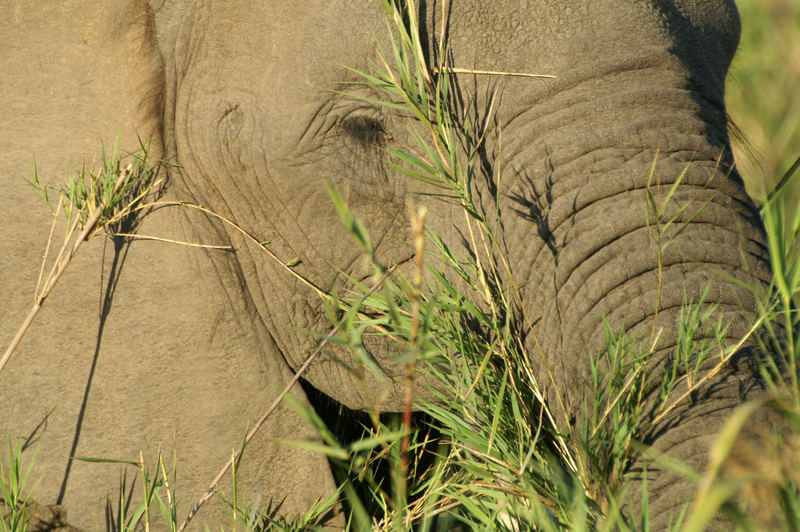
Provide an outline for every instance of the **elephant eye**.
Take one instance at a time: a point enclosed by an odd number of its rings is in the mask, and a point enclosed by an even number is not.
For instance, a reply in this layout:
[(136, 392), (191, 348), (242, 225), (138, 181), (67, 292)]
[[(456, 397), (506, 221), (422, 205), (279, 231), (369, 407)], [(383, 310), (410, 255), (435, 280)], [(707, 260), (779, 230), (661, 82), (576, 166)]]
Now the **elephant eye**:
[(384, 146), (392, 140), (392, 136), (386, 131), (382, 122), (375, 118), (361, 115), (347, 117), (340, 122), (340, 129), (349, 137), (361, 145), (365, 148), (378, 147)]

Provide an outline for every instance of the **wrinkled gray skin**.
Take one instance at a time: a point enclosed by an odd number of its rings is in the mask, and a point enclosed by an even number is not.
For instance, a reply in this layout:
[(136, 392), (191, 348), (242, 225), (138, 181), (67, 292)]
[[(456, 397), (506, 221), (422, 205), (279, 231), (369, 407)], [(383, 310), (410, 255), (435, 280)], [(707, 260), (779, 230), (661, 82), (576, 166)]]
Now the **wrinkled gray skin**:
[[(135, 147), (137, 135), (153, 137), (154, 151), (181, 166), (170, 170), (167, 198), (197, 201), (271, 242), (270, 248), (284, 261), (300, 257), (296, 271), (324, 289), (343, 281), (337, 270), (365, 279), (369, 272), (339, 222), (323, 186), (331, 178), (368, 227), (384, 261), (408, 264), (406, 198), (429, 206), (429, 225), (462, 254), (463, 214), (415, 194), (426, 190), (382, 165), (381, 143), (407, 141), (407, 118), (332, 92), (354, 77), (344, 66), (366, 69), (385, 26), (378, 1), (169, 2), (149, 6), (118, 1), (114, 9), (76, 0), (35, 9), (6, 2), (0, 15), (2, 107), (0, 283), (6, 302), (0, 321), (1, 339), (10, 338), (29, 306), (51, 220), (36, 196), (21, 180), (35, 160), (43, 181), (60, 182), (67, 167), (96, 162), (99, 140)], [(502, 168), (497, 198), (503, 223), (500, 238), (535, 332), (525, 336), (529, 353), (544, 353), (555, 384), (540, 378), (557, 419), (577, 418), (590, 354), (603, 348), (601, 316), (635, 331), (651, 327), (657, 292), (656, 252), (645, 218), (645, 186), (656, 153), (657, 201), (689, 165), (673, 201), (678, 206), (693, 202), (681, 220), (710, 198), (710, 203), (663, 255), (660, 357), (671, 353), (679, 306), (711, 283), (708, 300), (739, 319), (729, 330), (733, 339), (753, 313), (752, 299), (720, 274), (748, 281), (767, 276), (765, 240), (756, 211), (732, 165), (723, 99), (724, 78), (740, 34), (734, 2), (721, 0), (605, 0), (574, 2), (458, 0), (449, 8), (447, 28), (455, 67), (556, 75), (556, 79), (458, 76), (460, 96), (483, 114), (493, 86), (501, 96), (487, 138), (485, 173)], [(35, 471), (46, 474), (36, 497), (43, 503), (65, 505), (70, 522), (92, 529), (103, 528), (122, 484), (130, 491), (135, 471), (124, 466), (69, 462), (72, 455), (153, 460), (159, 445), (167, 456), (177, 447), (179, 490), (185, 512), (241, 441), (245, 428), (261, 414), (316, 344), (302, 329), (328, 330), (320, 298), (229, 227), (190, 211), (172, 208), (151, 213), (137, 230), (142, 234), (235, 247), (235, 252), (208, 251), (149, 241), (118, 242), (97, 238), (78, 256), (0, 380), (3, 402), (0, 431), (31, 438), (39, 450)], [(294, 514), (335, 488), (325, 459), (275, 441), (311, 437), (313, 432), (287, 407), (280, 407), (250, 447), (240, 473), (249, 501), (259, 489), (278, 513)], [(645, 429), (649, 444), (697, 467), (705, 465), (708, 442), (737, 404), (758, 392), (743, 364), (728, 369), (667, 420)], [(366, 398), (346, 367), (322, 357), (304, 375), (313, 386), (353, 409), (364, 408), (380, 397), (383, 410), (400, 410), (403, 386), (369, 383)], [(660, 528), (690, 495), (686, 485), (666, 473), (650, 471), (650, 521)], [(439, 37), (441, 6), (429, 0), (421, 15), (427, 38)], [(484, 208), (494, 208), (486, 178), (477, 180)], [(373, 346), (390, 377), (394, 372), (384, 349)], [(220, 515), (210, 505), (197, 520), (210, 523)]]

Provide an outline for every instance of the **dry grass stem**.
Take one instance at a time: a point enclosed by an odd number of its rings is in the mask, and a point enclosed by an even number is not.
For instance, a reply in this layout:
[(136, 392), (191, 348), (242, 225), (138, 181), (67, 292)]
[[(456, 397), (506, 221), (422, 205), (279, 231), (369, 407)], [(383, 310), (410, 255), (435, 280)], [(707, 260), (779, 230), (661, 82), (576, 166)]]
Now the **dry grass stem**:
[[(56, 259), (53, 269), (44, 284), (31, 309), (0, 360), (0, 373), (4, 369), (16, 349), (47, 298), (61, 277), (82, 244), (89, 239), (97, 228), (106, 206), (98, 206), (87, 221), (82, 231), (75, 240), (71, 247), (68, 244), (79, 222), (80, 216), (75, 217), (67, 237)], [(131, 172), (131, 165), (121, 172), (115, 183), (109, 198), (113, 198), (127, 180)]]
[(46, 264), (52, 242), (53, 236), (57, 222), (58, 216), (60, 213), (63, 203), (64, 196), (61, 195), (53, 215), (53, 219), (41, 263), (36, 286), (34, 293), (34, 302), (38, 299), (40, 289)]
[(265, 243), (236, 223), (228, 218), (213, 211), (201, 205), (182, 201), (157, 201), (138, 207), (141, 209), (153, 207), (170, 206), (176, 206), (189, 208), (198, 210), (212, 217), (217, 219), (230, 226), (239, 233), (262, 249), (275, 261), (293, 276), (305, 285), (313, 290), (317, 295), (326, 300), (330, 300), (331, 296), (294, 270), (288, 265), (289, 263), (282, 260), (272, 251), (267, 247)]
[(131, 238), (137, 240), (143, 240), (156, 241), (190, 247), (194, 247), (206, 249), (212, 249), (230, 251), (234, 251), (233, 246), (219, 245), (203, 244), (158, 237), (147, 235), (142, 235), (131, 233), (124, 233), (116, 232), (111, 235), (117, 237)]
[[(485, 70), (469, 69), (453, 67), (446, 67), (445, 69), (448, 73), (463, 74), (486, 75), (492, 76), (515, 77), (535, 78), (546, 79), (554, 79), (558, 76), (543, 74), (537, 74), (517, 72), (495, 71)], [(434, 67), (433, 72), (439, 74), (439, 69)]]
[(423, 259), (425, 243), (424, 228), (424, 220), (427, 209), (423, 206), (416, 210), (409, 199), (408, 207), (411, 223), (412, 234), (415, 250), (414, 273), (411, 298), (412, 309), (409, 360), (406, 367), (406, 375), (403, 420), (403, 428), (405, 432), (401, 445), (402, 472), (404, 477), (407, 473), (408, 461), (407, 452), (409, 444), (411, 427), (412, 397), (416, 364), (416, 356), (419, 349), (418, 341), (419, 323), (419, 313), (420, 307), (419, 302), (422, 285)]

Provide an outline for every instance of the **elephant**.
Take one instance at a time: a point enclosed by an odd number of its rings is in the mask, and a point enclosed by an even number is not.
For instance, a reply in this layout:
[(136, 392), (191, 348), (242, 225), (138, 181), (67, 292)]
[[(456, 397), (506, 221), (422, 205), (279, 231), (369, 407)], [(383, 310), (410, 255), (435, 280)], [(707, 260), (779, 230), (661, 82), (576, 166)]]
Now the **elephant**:
[[(199, 496), (254, 422), (317, 345), (308, 330), (324, 333), (331, 328), (321, 299), (299, 276), (325, 291), (371, 275), (324, 190), (331, 180), (368, 228), (384, 262), (410, 268), (406, 198), (428, 207), (428, 225), (453, 249), (465, 251), (463, 214), (385, 163), (385, 145), (407, 145), (409, 116), (369, 102), (370, 89), (353, 84), (386, 47), (384, 7), (376, 0), (229, 2), (170, 0), (65, 1), (32, 7), (15, 0), (2, 6), (2, 166), (0, 282), (6, 301), (0, 321), (1, 338), (11, 338), (30, 305), (52, 217), (22, 179), (34, 167), (44, 183), (59, 183), (67, 169), (98, 164), (100, 142), (129, 147), (148, 137), (153, 158), (168, 161), (164, 199), (200, 204), (269, 242), (269, 249), (300, 276), (264, 256), (261, 247), (218, 219), (185, 209), (154, 209), (139, 221), (138, 234), (231, 248), (218, 250), (133, 238), (97, 238), (89, 241), (73, 261), (0, 378), (3, 400), (0, 429), (38, 449), (33, 475), (44, 474), (36, 500), (65, 508), (69, 522), (88, 530), (112, 526), (118, 493), (139, 490), (125, 465), (72, 460), (83, 456), (138, 460), (139, 452), (176, 449), (183, 512)], [(544, 355), (533, 360), (534, 371), (552, 373), (541, 385), (555, 417), (579, 424), (580, 389), (590, 370), (589, 356), (604, 349), (603, 323), (635, 333), (658, 324), (657, 362), (674, 352), (681, 304), (707, 290), (706, 301), (732, 318), (727, 333), (732, 344), (742, 337), (757, 311), (753, 296), (736, 282), (768, 282), (770, 269), (764, 228), (732, 160), (724, 99), (725, 76), (739, 42), (740, 22), (733, 0), (598, 0), (590, 2), (422, 0), (416, 5), (424, 51), (431, 58), (444, 28), (458, 96), (485, 111), (498, 96), (483, 144), (484, 163), (475, 186), (482, 207), (500, 212), (500, 241), (531, 324), (525, 347)], [(281, 443), (315, 436), (296, 411), (282, 403), (248, 447), (239, 469), (243, 489), (260, 489), (276, 514), (293, 515), (335, 492), (336, 485), (324, 456)], [(737, 406), (764, 393), (745, 345), (740, 356), (672, 414), (644, 427), (645, 443), (701, 470), (708, 461), (708, 444)], [(310, 386), (355, 411), (371, 408), (369, 397), (382, 397), (382, 411), (403, 411), (404, 389), (390, 347), (374, 345), (374, 355), (389, 378), (358, 387), (352, 371), (332, 357), (320, 356), (302, 376)], [(658, 257), (643, 207), (649, 192), (662, 202), (675, 182), (673, 202), (706, 206), (677, 213), (673, 244)], [(685, 481), (651, 471), (649, 481), (651, 526), (663, 529), (691, 496)], [(219, 515), (208, 506), (192, 523), (213, 526)], [(476, 71), (547, 74), (550, 78), (480, 74)], [(307, 394), (296, 385), (290, 394), (303, 404)]]

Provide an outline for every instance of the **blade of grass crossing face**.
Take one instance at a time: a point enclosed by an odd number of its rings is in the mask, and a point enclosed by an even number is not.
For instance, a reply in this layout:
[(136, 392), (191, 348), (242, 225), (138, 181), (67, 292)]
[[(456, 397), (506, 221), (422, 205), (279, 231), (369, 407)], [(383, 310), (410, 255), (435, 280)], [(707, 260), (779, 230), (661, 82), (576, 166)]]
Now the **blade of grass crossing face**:
[[(436, 184), (440, 188), (449, 188), (442, 184), (441, 183), (438, 177), (439, 173), (435, 167), (425, 162), (416, 156), (399, 149), (391, 149), (390, 154), (413, 167), (419, 168), (423, 172), (415, 174), (417, 175), (424, 176), (425, 181), (432, 184)], [(403, 171), (407, 169), (399, 165), (398, 170)], [(393, 163), (389, 163), (396, 167), (398, 166)], [(406, 173), (412, 177), (414, 177), (414, 175)]]
[(682, 182), (689, 167), (687, 166), (681, 173), (673, 183), (670, 188), (666, 196), (663, 201), (658, 213), (659, 218), (663, 218), (667, 207), (673, 196)]
[(498, 426), (501, 416), (501, 408), (503, 407), (505, 391), (506, 389), (508, 374), (508, 367), (506, 367), (503, 376), (495, 401), (492, 417), (492, 423), (489, 434), (487, 449), (487, 454), (491, 454), (492, 448), (497, 434)]
[(763, 219), (767, 230), (768, 244), (771, 262), (773, 266), (773, 279), (784, 302), (788, 299), (789, 291), (785, 276), (786, 268), (786, 256), (785, 241), (783, 229), (783, 225), (780, 221), (780, 217), (777, 211), (780, 207), (774, 207), (763, 210)]

